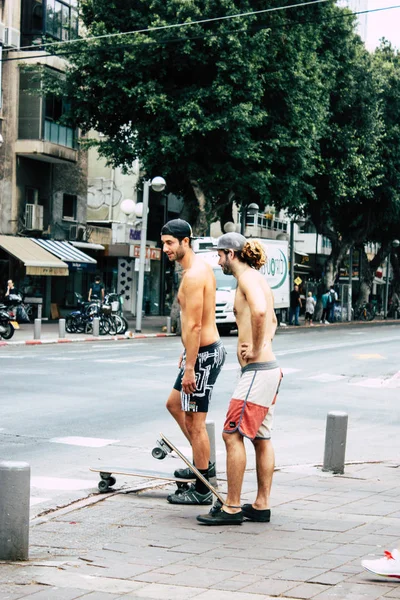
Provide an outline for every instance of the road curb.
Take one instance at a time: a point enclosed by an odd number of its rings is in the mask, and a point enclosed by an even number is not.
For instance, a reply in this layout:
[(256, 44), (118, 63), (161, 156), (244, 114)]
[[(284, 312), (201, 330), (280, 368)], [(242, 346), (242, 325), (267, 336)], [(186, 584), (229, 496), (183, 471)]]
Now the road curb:
[(92, 336), (87, 338), (63, 338), (39, 340), (26, 340), (10, 342), (8, 341), (0, 341), (0, 346), (16, 346), (23, 345), (32, 346), (52, 344), (59, 344), (83, 342), (102, 342), (123, 341), (150, 338), (155, 338), (176, 337), (175, 333), (154, 333), (149, 334), (132, 334), (132, 336), (125, 336), (125, 335), (106, 337), (96, 337)]

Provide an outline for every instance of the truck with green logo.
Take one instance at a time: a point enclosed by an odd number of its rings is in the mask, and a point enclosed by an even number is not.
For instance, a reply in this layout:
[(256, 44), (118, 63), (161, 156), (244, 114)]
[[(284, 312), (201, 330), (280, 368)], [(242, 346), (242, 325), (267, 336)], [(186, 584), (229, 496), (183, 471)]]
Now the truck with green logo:
[[(288, 242), (283, 240), (257, 239), (263, 246), (267, 257), (267, 261), (260, 271), (265, 277), (274, 295), (274, 306), (279, 324), (282, 320), (287, 322), (286, 312), (289, 308), (290, 300), (289, 277)], [(236, 323), (233, 308), (237, 280), (231, 275), (224, 275), (218, 264), (218, 251), (209, 249), (199, 250), (198, 254), (213, 267), (217, 283), (216, 300), (216, 323), (221, 333), (227, 333), (236, 328)]]

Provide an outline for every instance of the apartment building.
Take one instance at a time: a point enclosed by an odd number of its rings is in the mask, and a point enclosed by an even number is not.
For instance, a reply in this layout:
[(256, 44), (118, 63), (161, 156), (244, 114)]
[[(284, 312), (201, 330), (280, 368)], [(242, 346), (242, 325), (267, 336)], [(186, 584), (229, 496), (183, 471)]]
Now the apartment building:
[(54, 77), (62, 77), (66, 64), (62, 58), (50, 55), (41, 45), (45, 41), (68, 41), (76, 38), (78, 34), (77, 0), (0, 0), (0, 42), (2, 61), (0, 65), (1, 94), (0, 103), (0, 132), (1, 136), (0, 161), (0, 291), (4, 292), (6, 280), (12, 278), (20, 290), (29, 297), (43, 300), (44, 316), (50, 316), (50, 304), (62, 306), (73, 302), (74, 291), (85, 292), (96, 268), (96, 257), (86, 254), (87, 178), (87, 154), (79, 148), (80, 132), (61, 119), (68, 109), (67, 103), (52, 95), (41, 95), (43, 71)]

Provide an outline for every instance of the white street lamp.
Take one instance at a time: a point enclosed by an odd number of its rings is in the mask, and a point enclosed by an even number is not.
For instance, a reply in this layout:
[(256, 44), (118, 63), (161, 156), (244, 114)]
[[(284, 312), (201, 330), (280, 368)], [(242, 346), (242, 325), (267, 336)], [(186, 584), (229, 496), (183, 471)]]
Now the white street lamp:
[(145, 261), (146, 256), (147, 226), (148, 207), (149, 199), (149, 190), (151, 186), (154, 191), (161, 192), (165, 189), (166, 183), (164, 179), (158, 176), (150, 180), (144, 181), (142, 212), (142, 221), (140, 247), (139, 266), (137, 303), (136, 312), (136, 323), (135, 330), (138, 334), (141, 332), (144, 285)]

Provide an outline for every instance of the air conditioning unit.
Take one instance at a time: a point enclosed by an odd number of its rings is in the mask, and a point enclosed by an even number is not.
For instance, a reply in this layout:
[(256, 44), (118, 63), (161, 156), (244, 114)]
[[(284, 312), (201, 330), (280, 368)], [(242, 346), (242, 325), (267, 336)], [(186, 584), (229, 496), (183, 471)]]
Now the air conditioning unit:
[(72, 241), (86, 241), (86, 228), (85, 226), (77, 225), (70, 225), (69, 232), (69, 240)]
[(18, 29), (12, 28), (6, 28), (5, 31), (5, 36), (4, 45), (7, 47), (19, 48), (20, 46), (20, 32)]
[(25, 226), (27, 230), (43, 231), (43, 206), (36, 204), (26, 204), (25, 211)]
[(0, 22), (0, 43), (4, 45), (6, 36), (6, 29), (5, 24)]

